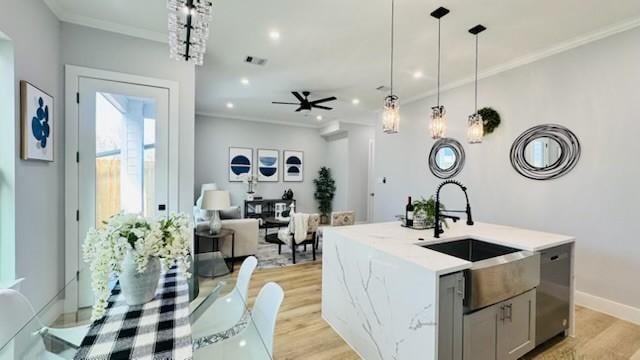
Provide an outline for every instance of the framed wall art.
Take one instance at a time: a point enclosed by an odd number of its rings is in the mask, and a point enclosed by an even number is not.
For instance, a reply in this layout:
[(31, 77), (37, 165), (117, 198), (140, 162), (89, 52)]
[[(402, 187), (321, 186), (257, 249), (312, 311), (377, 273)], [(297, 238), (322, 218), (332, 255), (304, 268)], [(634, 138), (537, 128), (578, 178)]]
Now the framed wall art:
[(283, 150), (283, 181), (288, 182), (302, 182), (304, 177), (303, 178), (304, 162), (304, 155), (302, 151), (288, 150)]
[(233, 147), (229, 147), (229, 182), (242, 182), (246, 176), (253, 173), (253, 149), (249, 148)]
[(21, 159), (28, 160), (54, 161), (54, 115), (53, 106), (54, 98), (23, 79), (20, 83), (20, 98), (21, 106), (20, 110), (21, 136)]
[(279, 182), (279, 150), (263, 149), (257, 149), (258, 169), (258, 182)]

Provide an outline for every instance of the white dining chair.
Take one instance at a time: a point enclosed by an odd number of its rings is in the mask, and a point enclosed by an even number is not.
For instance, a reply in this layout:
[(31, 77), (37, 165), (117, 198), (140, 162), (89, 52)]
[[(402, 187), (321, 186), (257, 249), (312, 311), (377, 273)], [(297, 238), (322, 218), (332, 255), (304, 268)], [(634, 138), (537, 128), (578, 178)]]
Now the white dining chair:
[(278, 313), (284, 297), (284, 293), (281, 287), (276, 283), (270, 282), (263, 286), (258, 295), (251, 313), (251, 317), (247, 326), (236, 335), (222, 341), (197, 349), (194, 353), (194, 360), (214, 359), (219, 358), (223, 359), (246, 360), (272, 359), (273, 355), (273, 347), (275, 327)]
[[(26, 297), (17, 291), (10, 289), (2, 289), (0, 292), (0, 319), (2, 319), (0, 326), (0, 347), (6, 344), (9, 347), (13, 337), (17, 335), (16, 339), (20, 345), (20, 349), (14, 349), (21, 353), (13, 355), (22, 358), (55, 359), (62, 359), (71, 354), (65, 354), (62, 357), (46, 350), (42, 336), (47, 335), (51, 336), (67, 344), (77, 348), (88, 331), (88, 326), (81, 326), (61, 329), (44, 326), (38, 318), (34, 308)], [(75, 349), (67, 349), (64, 353), (75, 353)]]
[(229, 329), (238, 323), (246, 311), (246, 305), (250, 280), (253, 273), (257, 265), (257, 259), (253, 256), (249, 256), (243, 262), (240, 268), (234, 289), (227, 294), (218, 298), (218, 294), (221, 287), (217, 285), (198, 308), (197, 307), (191, 315), (192, 331), (192, 337), (194, 340), (205, 336), (209, 336)]

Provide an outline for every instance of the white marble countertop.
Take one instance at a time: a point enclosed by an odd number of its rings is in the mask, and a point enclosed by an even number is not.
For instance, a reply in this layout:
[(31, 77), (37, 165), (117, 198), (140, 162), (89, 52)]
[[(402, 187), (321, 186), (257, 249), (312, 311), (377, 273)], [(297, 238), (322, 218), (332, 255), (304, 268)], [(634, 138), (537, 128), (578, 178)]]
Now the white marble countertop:
[(428, 249), (419, 246), (433, 243), (451, 241), (470, 237), (478, 240), (528, 251), (538, 251), (564, 244), (573, 242), (575, 238), (571, 236), (541, 232), (500, 225), (481, 223), (476, 222), (473, 226), (467, 226), (462, 220), (454, 224), (449, 221), (449, 226), (439, 238), (433, 238), (433, 229), (421, 230), (408, 229), (401, 226), (399, 222), (376, 223), (339, 227), (328, 227), (323, 230), (325, 238), (334, 232), (352, 240), (366, 244), (378, 250), (414, 263), (429, 270), (441, 275), (466, 269), (471, 267), (471, 262)]

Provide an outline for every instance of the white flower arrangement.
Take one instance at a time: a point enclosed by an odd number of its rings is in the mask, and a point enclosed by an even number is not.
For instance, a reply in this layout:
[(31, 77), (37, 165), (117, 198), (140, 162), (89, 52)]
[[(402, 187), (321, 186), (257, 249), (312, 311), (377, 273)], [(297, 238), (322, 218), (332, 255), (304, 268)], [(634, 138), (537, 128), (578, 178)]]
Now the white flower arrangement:
[(143, 218), (139, 215), (119, 213), (109, 218), (99, 229), (91, 228), (87, 234), (83, 247), (83, 253), (84, 261), (90, 264), (92, 287), (97, 299), (92, 311), (92, 320), (98, 319), (104, 315), (110, 291), (108, 283), (111, 275), (119, 275), (122, 271), (122, 262), (127, 252), (131, 251), (134, 256), (138, 272), (144, 272), (150, 257), (158, 257), (165, 271), (174, 264), (178, 265), (186, 276), (190, 277), (189, 269), (190, 247), (188, 242), (191, 225), (188, 217), (183, 214), (174, 214), (167, 218), (156, 219), (152, 220)]

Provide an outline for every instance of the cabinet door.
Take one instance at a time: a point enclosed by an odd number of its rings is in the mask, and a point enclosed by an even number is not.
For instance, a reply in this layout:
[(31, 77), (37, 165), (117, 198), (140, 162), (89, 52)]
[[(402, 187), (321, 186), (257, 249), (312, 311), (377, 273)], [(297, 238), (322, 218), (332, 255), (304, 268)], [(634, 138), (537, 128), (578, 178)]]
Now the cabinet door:
[(498, 336), (497, 340), (498, 356), (499, 359), (512, 360), (518, 359), (530, 351), (535, 347), (535, 309), (536, 307), (535, 288), (523, 294), (498, 304)]
[(498, 360), (497, 344), (498, 330), (498, 309), (497, 304), (464, 316), (463, 357), (466, 360)]
[(438, 330), (438, 360), (462, 360), (462, 335), (463, 313), (464, 281), (463, 273), (459, 272), (441, 277), (439, 287), (439, 300), (438, 307), (439, 311)]

